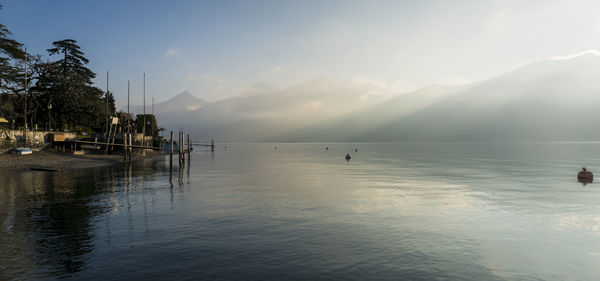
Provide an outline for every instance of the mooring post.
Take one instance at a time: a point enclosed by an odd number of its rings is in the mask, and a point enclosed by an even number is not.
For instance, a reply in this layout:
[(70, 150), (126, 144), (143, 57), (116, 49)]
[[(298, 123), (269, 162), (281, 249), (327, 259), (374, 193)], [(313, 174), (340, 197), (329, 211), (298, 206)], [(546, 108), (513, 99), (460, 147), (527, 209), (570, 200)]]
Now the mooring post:
[(187, 137), (187, 141), (188, 163), (189, 163), (191, 156), (191, 145), (190, 136), (188, 133)]
[(181, 147), (182, 137), (182, 132), (179, 132), (178, 150), (179, 159), (179, 163), (181, 163), (181, 152), (182, 154), (181, 149), (182, 151)]
[(127, 135), (125, 132), (123, 135), (123, 142), (124, 146), (123, 147), (124, 160), (126, 163), (128, 159), (127, 152), (128, 148), (127, 147), (127, 143), (128, 143), (127, 139)]
[(180, 150), (182, 158), (182, 161), (185, 161), (185, 134), (183, 131), (182, 133), (181, 150)]
[(211, 140), (211, 151), (214, 152), (214, 140)]
[(186, 133), (182, 132), (181, 139), (181, 149), (180, 149), (182, 161), (185, 161), (185, 134)]
[(172, 177), (172, 173), (173, 155), (173, 131), (171, 131), (170, 134), (169, 148), (170, 154), (170, 180)]
[(128, 136), (129, 147), (129, 151), (130, 157), (129, 155), (130, 160), (133, 160), (134, 156), (133, 147), (132, 148), (133, 142), (133, 138), (131, 133), (129, 133)]

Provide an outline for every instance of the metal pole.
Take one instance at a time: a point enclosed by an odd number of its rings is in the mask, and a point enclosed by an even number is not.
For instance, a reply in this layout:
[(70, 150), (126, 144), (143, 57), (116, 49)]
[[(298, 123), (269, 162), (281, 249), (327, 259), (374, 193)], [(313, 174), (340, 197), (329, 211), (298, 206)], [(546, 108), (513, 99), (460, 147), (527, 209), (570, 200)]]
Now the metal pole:
[(187, 146), (188, 160), (188, 164), (189, 164), (191, 157), (191, 147), (190, 136), (188, 133), (187, 138)]
[[(152, 97), (152, 114), (154, 119), (155, 119), (154, 112), (154, 97)], [(151, 129), (152, 127), (152, 137), (154, 137), (154, 127), (153, 125), (155, 124), (152, 124)], [(153, 145), (154, 147), (154, 144)]]
[(27, 122), (27, 102), (28, 82), (28, 75), (27, 71), (28, 67), (27, 62), (28, 64), (27, 48), (25, 48), (25, 92), (24, 99), (25, 97), (24, 106), (24, 138), (25, 144), (27, 141), (27, 127), (28, 129)]
[(127, 106), (127, 119), (128, 117), (127, 124), (127, 130), (129, 134), (131, 130), (130, 125), (130, 82), (128, 79), (128, 90), (127, 95), (128, 93)]
[(143, 132), (142, 144), (145, 145), (145, 130), (146, 124), (145, 107), (145, 72), (143, 75), (143, 121), (142, 134)]
[(106, 97), (106, 130), (109, 131), (109, 121), (108, 106), (108, 102), (109, 84), (109, 71), (107, 71), (107, 74), (106, 79), (107, 77), (106, 84), (106, 94), (105, 99)]

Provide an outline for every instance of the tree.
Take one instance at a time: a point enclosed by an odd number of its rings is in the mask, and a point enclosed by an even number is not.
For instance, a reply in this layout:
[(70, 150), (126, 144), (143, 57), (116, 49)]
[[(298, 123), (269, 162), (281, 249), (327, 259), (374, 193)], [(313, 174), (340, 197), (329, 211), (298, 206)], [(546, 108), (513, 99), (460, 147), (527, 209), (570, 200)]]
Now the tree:
[(92, 80), (97, 75), (85, 66), (89, 61), (79, 47), (76, 40), (70, 39), (60, 40), (52, 43), (54, 47), (46, 50), (52, 55), (61, 55), (62, 58), (45, 66), (45, 76), (39, 80), (41, 88), (49, 95), (48, 99), (55, 105), (57, 109), (52, 111), (57, 115), (57, 122), (63, 127), (70, 127), (76, 124), (86, 126), (98, 131), (105, 125), (106, 101), (108, 97), (109, 105), (109, 114), (115, 113), (114, 97), (110, 92), (103, 96), (103, 91), (92, 85)]
[[(152, 114), (145, 114), (146, 118), (145, 116), (146, 123), (145, 130), (146, 135), (151, 136), (158, 136), (158, 128), (156, 119), (154, 115)], [(135, 124), (135, 128), (138, 133), (143, 131), (144, 115), (144, 114), (137, 114), (136, 117)]]
[(88, 59), (84, 57), (84, 53), (80, 51), (80, 47), (75, 43), (78, 41), (71, 39), (66, 39), (62, 40), (53, 42), (54, 48), (47, 49), (49, 55), (62, 54), (64, 59), (55, 62), (62, 65), (63, 73), (65, 74), (69, 73), (78, 75), (86, 84), (90, 85), (92, 84), (92, 80), (97, 75), (85, 66), (85, 65), (89, 63)]
[[(19, 69), (15, 65), (15, 60), (24, 59), (25, 53), (23, 50), (23, 45), (17, 41), (11, 38), (12, 34), (7, 27), (0, 23), (0, 92), (14, 91), (14, 85), (19, 76)], [(3, 7), (0, 4), (0, 9)]]

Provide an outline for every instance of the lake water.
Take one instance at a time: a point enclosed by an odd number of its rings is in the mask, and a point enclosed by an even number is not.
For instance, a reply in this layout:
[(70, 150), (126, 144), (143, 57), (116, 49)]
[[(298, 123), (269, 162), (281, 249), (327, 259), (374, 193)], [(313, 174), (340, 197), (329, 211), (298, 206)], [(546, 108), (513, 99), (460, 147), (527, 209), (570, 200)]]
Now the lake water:
[[(214, 153), (197, 148), (192, 155), (191, 164), (180, 170), (175, 166), (171, 182), (167, 160), (149, 160), (131, 165), (53, 173), (46, 172), (0, 173), (0, 280), (43, 279), (120, 280), (436, 280), (598, 280), (600, 276), (600, 184), (582, 185), (576, 181), (576, 173), (583, 166), (600, 173), (600, 143), (458, 143), (330, 144), (237, 144), (219, 145)], [(346, 153), (353, 154), (350, 162), (343, 160)]]

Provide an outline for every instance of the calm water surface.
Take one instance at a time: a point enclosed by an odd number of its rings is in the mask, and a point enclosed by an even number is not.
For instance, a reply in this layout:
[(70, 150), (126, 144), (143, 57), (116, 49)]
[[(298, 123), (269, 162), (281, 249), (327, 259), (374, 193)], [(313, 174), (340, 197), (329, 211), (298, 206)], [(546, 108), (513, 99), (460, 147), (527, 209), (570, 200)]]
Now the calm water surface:
[[(575, 174), (584, 165), (600, 174), (600, 143), (438, 143), (416, 144), (331, 144), (229, 144), (226, 150), (222, 144), (214, 153), (197, 149), (192, 156), (191, 164), (180, 170), (176, 165), (171, 182), (167, 160), (138, 162), (133, 165), (54, 173), (42, 172), (0, 173), (0, 280), (61, 279), (101, 280), (404, 280), (600, 280), (600, 185), (595, 183), (584, 186), (576, 181)], [(352, 153), (352, 161), (343, 160), (346, 153)]]

